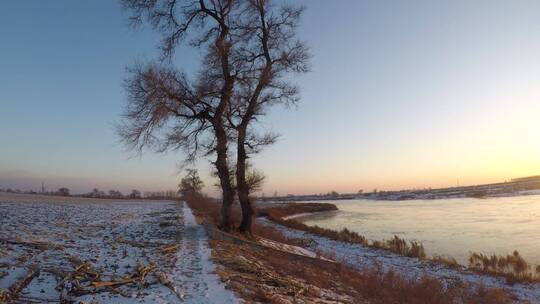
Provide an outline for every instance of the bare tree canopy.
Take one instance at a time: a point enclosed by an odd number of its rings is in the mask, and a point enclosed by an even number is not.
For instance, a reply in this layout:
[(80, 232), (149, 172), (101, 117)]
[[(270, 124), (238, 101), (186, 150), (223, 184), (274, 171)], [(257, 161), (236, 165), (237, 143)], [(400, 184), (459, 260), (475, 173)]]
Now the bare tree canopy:
[[(266, 113), (268, 107), (278, 104), (292, 105), (299, 100), (298, 87), (286, 76), (290, 73), (306, 73), (309, 69), (309, 53), (306, 45), (296, 38), (296, 31), (303, 8), (290, 6), (273, 7), (269, 1), (259, 0), (249, 1), (248, 9), (251, 17), (245, 25), (245, 39), (242, 44), (243, 56), (239, 56), (238, 61), (242, 67), (237, 77), (237, 84), (234, 101), (231, 105), (231, 118), (229, 122), (232, 128), (236, 130), (237, 145), (236, 178), (238, 195), (243, 215), (240, 230), (250, 233), (252, 217), (254, 213), (250, 195), (253, 190), (254, 177), (259, 175), (247, 174), (249, 166), (247, 162), (249, 154), (258, 153), (264, 146), (274, 143), (277, 136), (271, 133), (258, 134), (253, 126), (253, 122)], [(263, 183), (261, 179), (257, 184)]]
[(185, 177), (181, 181), (179, 185), (179, 192), (184, 199), (192, 195), (200, 194), (204, 184), (200, 178), (196, 169), (187, 169), (187, 173)]
[(125, 110), (123, 125), (118, 129), (122, 139), (130, 147), (140, 152), (146, 147), (151, 148), (157, 152), (163, 152), (171, 150), (183, 149), (187, 156), (187, 161), (194, 161), (202, 147), (207, 154), (212, 150), (210, 137), (211, 125), (210, 121), (212, 108), (188, 81), (184, 74), (174, 69), (161, 64), (152, 63), (144, 65), (139, 64), (129, 69), (130, 77), (124, 82), (128, 93), (128, 103)]
[[(259, 132), (253, 123), (266, 113), (268, 107), (278, 104), (295, 104), (299, 98), (297, 86), (287, 77), (291, 73), (302, 73), (308, 71), (309, 54), (306, 45), (296, 38), (297, 27), (303, 8), (286, 5), (275, 5), (269, 0), (122, 0), (123, 7), (131, 13), (130, 21), (135, 25), (147, 23), (162, 34), (162, 57), (160, 61), (136, 65), (131, 68), (125, 85), (128, 93), (128, 101), (123, 122), (119, 128), (119, 134), (127, 146), (139, 152), (146, 148), (159, 152), (182, 150), (186, 156), (185, 160), (190, 162), (201, 156), (216, 155), (214, 163), (223, 195), (222, 228), (228, 231), (231, 227), (229, 214), (236, 188), (243, 212), (242, 231), (250, 231), (253, 208), (248, 196), (252, 188), (246, 174), (249, 155), (258, 152), (265, 146), (275, 142), (277, 135), (267, 132)], [(189, 76), (174, 67), (172, 58), (178, 45), (183, 42), (199, 49), (203, 55), (198, 72)], [(232, 174), (229, 161), (231, 145), (236, 147), (236, 170)], [(232, 175), (237, 181), (234, 188)], [(256, 184), (261, 184), (262, 178)]]
[[(233, 12), (240, 13), (233, 8), (240, 6), (233, 0), (217, 1), (123, 0), (123, 7), (132, 13), (131, 20), (135, 25), (146, 21), (163, 35), (162, 49), (164, 60), (161, 64), (150, 64), (132, 69), (126, 84), (129, 98), (124, 121), (120, 128), (119, 134), (130, 147), (140, 150), (144, 147), (150, 147), (159, 152), (177, 149), (183, 149), (186, 153), (188, 162), (194, 160), (199, 154), (199, 148), (203, 148), (202, 154), (207, 155), (215, 153), (216, 159), (214, 163), (217, 169), (223, 194), (222, 221), (222, 229), (231, 230), (230, 210), (234, 197), (228, 163), (228, 132), (225, 124), (227, 112), (233, 94), (234, 78), (231, 66), (231, 47), (235, 38), (230, 29), (234, 19)], [(201, 49), (205, 54), (200, 70), (193, 80), (174, 68), (169, 60), (178, 44), (189, 36), (191, 45)]]

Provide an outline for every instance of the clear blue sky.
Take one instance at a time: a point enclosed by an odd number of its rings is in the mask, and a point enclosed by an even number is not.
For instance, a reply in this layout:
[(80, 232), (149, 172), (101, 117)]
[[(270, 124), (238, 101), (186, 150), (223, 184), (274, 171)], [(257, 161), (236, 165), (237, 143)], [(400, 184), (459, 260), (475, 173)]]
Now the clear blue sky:
[[(497, 181), (540, 172), (540, 1), (303, 1), (307, 7), (300, 34), (313, 50), (313, 71), (298, 79), (304, 97), (296, 109), (275, 108), (266, 121), (266, 127), (282, 134), (280, 141), (254, 159), (255, 166), (267, 174), (266, 193), (317, 193), (335, 190), (342, 192), (364, 190), (449, 185)], [(118, 120), (125, 100), (122, 84), (126, 67), (136, 60), (155, 58), (158, 38), (151, 30), (131, 30), (117, 1), (5, 1), (0, 4), (0, 187), (39, 188), (43, 180), (50, 189), (68, 185), (75, 192), (85, 192), (92, 188), (128, 190), (134, 188), (145, 190), (174, 188), (179, 179), (177, 164), (182, 156), (145, 154), (141, 157), (131, 157), (118, 142), (113, 127)], [(177, 64), (191, 71), (196, 67), (196, 52), (184, 50), (176, 59)], [(209, 166), (203, 161), (199, 167), (209, 186), (214, 183), (208, 178)]]

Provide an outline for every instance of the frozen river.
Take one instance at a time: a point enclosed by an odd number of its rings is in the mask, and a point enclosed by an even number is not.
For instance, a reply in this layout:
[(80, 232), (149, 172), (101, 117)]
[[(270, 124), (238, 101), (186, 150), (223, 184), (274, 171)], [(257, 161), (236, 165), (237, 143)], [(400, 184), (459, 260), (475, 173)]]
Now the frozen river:
[(540, 195), (480, 199), (468, 198), (431, 200), (389, 201), (357, 200), (341, 201), (328, 201), (338, 206), (339, 211), (310, 215), (298, 219), (307, 224), (338, 230), (346, 227), (373, 240), (388, 239), (396, 235), (404, 239), (422, 241), (428, 254), (449, 255), (456, 258), (460, 263), (466, 264), (471, 251), (492, 254), (508, 254), (517, 249), (529, 263), (540, 265)]

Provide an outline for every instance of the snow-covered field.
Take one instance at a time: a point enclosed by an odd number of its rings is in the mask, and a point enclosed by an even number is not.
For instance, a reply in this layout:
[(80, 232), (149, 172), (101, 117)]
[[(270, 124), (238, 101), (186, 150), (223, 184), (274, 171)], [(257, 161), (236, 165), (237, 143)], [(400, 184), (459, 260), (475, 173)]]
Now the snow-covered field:
[(308, 239), (313, 240), (307, 248), (309, 250), (331, 256), (337, 261), (345, 264), (360, 270), (373, 267), (378, 264), (385, 270), (393, 269), (398, 273), (413, 278), (418, 278), (425, 275), (441, 279), (449, 284), (459, 281), (471, 284), (471, 286), (476, 286), (480, 285), (497, 288), (503, 288), (509, 291), (513, 294), (520, 300), (532, 303), (540, 303), (540, 284), (518, 284), (510, 285), (506, 284), (504, 279), (481, 275), (463, 270), (455, 270), (432, 262), (400, 256), (387, 251), (374, 249), (363, 246), (359, 244), (351, 244), (333, 240), (279, 225), (267, 219), (259, 219), (261, 224), (272, 226), (279, 230), (287, 237), (292, 238)]
[(214, 265), (210, 260), (210, 253), (204, 228), (196, 223), (191, 210), (182, 204), (170, 202), (120, 201), (119, 202), (83, 200), (37, 202), (32, 199), (17, 199), (0, 196), (0, 294), (8, 295), (12, 302), (25, 303), (59, 302), (67, 303), (83, 301), (89, 303), (95, 300), (99, 303), (234, 303), (238, 302), (232, 292), (226, 289), (214, 272)]

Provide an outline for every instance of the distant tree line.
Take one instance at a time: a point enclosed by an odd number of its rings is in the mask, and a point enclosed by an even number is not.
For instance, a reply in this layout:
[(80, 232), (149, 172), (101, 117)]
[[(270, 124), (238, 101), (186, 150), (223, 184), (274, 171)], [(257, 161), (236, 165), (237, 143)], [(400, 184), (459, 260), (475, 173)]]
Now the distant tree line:
[(0, 186), (0, 192), (8, 193), (12, 193), (29, 194), (36, 194), (38, 193), (32, 190), (27, 191), (18, 189), (6, 188), (1, 188)]
[(107, 192), (95, 188), (90, 192), (80, 196), (94, 198), (102, 198), (125, 199), (138, 199), (142, 198), (155, 199), (172, 199), (178, 197), (177, 191), (173, 190), (159, 191), (146, 191), (143, 193), (137, 189), (133, 189), (130, 193), (125, 195), (121, 192), (117, 190), (110, 190)]
[(25, 194), (39, 194), (43, 195), (64, 196), (70, 196), (70, 191), (68, 188), (64, 187), (59, 188), (57, 191), (48, 191), (44, 192), (44, 191), (37, 192), (33, 190), (24, 190), (8, 188), (1, 188), (0, 186), (0, 192), (10, 193)]
[(178, 197), (178, 191), (174, 190), (158, 191), (146, 191), (143, 193), (135, 188), (128, 194), (124, 194), (117, 190), (110, 190), (106, 192), (97, 188), (95, 188), (90, 192), (82, 194), (71, 194), (70, 188), (62, 187), (54, 191), (37, 192), (32, 190), (24, 190), (8, 188), (0, 188), (0, 192), (8, 193), (27, 194), (35, 194), (55, 196), (66, 196), (94, 198), (121, 199), (138, 199), (142, 198), (155, 199), (173, 199)]

